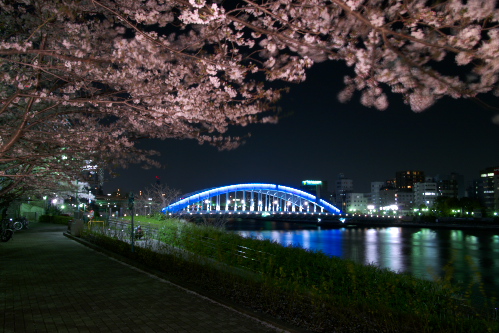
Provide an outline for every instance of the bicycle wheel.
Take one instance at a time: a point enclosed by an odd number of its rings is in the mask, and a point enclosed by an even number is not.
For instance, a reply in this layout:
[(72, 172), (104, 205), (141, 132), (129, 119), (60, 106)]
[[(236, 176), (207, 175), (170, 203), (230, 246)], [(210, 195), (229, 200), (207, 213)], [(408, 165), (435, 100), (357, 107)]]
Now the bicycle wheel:
[(21, 230), (23, 227), (23, 223), (18, 221), (17, 221), (13, 223), (13, 226), (16, 231)]
[(12, 237), (14, 232), (12, 230), (8, 229), (1, 231), (0, 241), (2, 242), (6, 242), (9, 241)]

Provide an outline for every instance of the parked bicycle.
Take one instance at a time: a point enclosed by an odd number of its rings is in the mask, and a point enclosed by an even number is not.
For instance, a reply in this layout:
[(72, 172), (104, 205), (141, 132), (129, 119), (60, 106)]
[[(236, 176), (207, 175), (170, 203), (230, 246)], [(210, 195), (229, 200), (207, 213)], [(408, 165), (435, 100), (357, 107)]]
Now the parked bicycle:
[(27, 217), (18, 217), (20, 218), (16, 218), (13, 223), (13, 226), (16, 231), (23, 229), (28, 229), (29, 221), (25, 218)]
[(6, 242), (10, 240), (13, 236), (14, 232), (13, 223), (12, 219), (3, 219), (0, 224), (0, 241), (2, 242)]
[(135, 229), (134, 231), (135, 239), (140, 240), (144, 235), (144, 233), (141, 226), (139, 224)]

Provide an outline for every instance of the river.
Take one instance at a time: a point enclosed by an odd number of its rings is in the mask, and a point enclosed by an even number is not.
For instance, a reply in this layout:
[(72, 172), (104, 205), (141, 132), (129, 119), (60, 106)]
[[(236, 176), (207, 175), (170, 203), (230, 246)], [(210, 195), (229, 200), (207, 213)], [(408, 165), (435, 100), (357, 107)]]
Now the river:
[(450, 274), (453, 282), (466, 287), (475, 282), (473, 289), (478, 290), (477, 286), (483, 285), (484, 292), (487, 297), (499, 296), (499, 230), (439, 229), (412, 227), (361, 227), (327, 228), (310, 224), (264, 221), (240, 221), (228, 223), (227, 229), (238, 233), (245, 237), (273, 240), (283, 245), (298, 246), (313, 251), (322, 251), (329, 255), (351, 260), (363, 264), (371, 264), (397, 272), (406, 272), (420, 278), (431, 280)]

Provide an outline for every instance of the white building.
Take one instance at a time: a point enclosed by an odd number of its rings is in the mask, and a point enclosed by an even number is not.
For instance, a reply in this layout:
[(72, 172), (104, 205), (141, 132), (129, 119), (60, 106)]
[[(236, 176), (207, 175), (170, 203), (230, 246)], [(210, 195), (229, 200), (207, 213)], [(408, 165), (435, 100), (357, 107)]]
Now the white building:
[(415, 207), (422, 205), (424, 205), (428, 207), (432, 207), (436, 198), (438, 197), (438, 188), (436, 182), (421, 182), (414, 184), (414, 203)]
[(377, 181), (375, 182), (371, 182), (371, 204), (375, 206), (373, 207), (378, 210), (381, 206), (381, 201), (380, 192), (381, 188), (385, 185), (385, 182)]
[(368, 202), (368, 196), (363, 193), (346, 193), (346, 202), (347, 212), (350, 213), (354, 213), (358, 212), (364, 214), (368, 212), (367, 208)]
[(400, 211), (405, 214), (409, 214), (413, 210), (414, 206), (414, 192), (412, 191), (405, 191), (401, 190), (396, 193), (396, 200), (397, 206)]
[(384, 207), (390, 207), (398, 205), (396, 199), (397, 189), (388, 186), (384, 186), (379, 192), (380, 198), (380, 204), (379, 209), (381, 209)]

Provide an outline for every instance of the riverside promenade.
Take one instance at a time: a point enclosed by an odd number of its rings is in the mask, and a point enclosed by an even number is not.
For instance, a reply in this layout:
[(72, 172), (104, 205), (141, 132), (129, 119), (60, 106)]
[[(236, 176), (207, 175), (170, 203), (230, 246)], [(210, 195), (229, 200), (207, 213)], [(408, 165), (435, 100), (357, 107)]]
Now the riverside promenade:
[(159, 276), (150, 274), (90, 248), (63, 234), (68, 227), (59, 225), (32, 223), (30, 229), (18, 231), (10, 241), (0, 244), (0, 332), (8, 333), (13, 332), (299, 332), (244, 309), (233, 307), (228, 303), (211, 299), (172, 283)]

